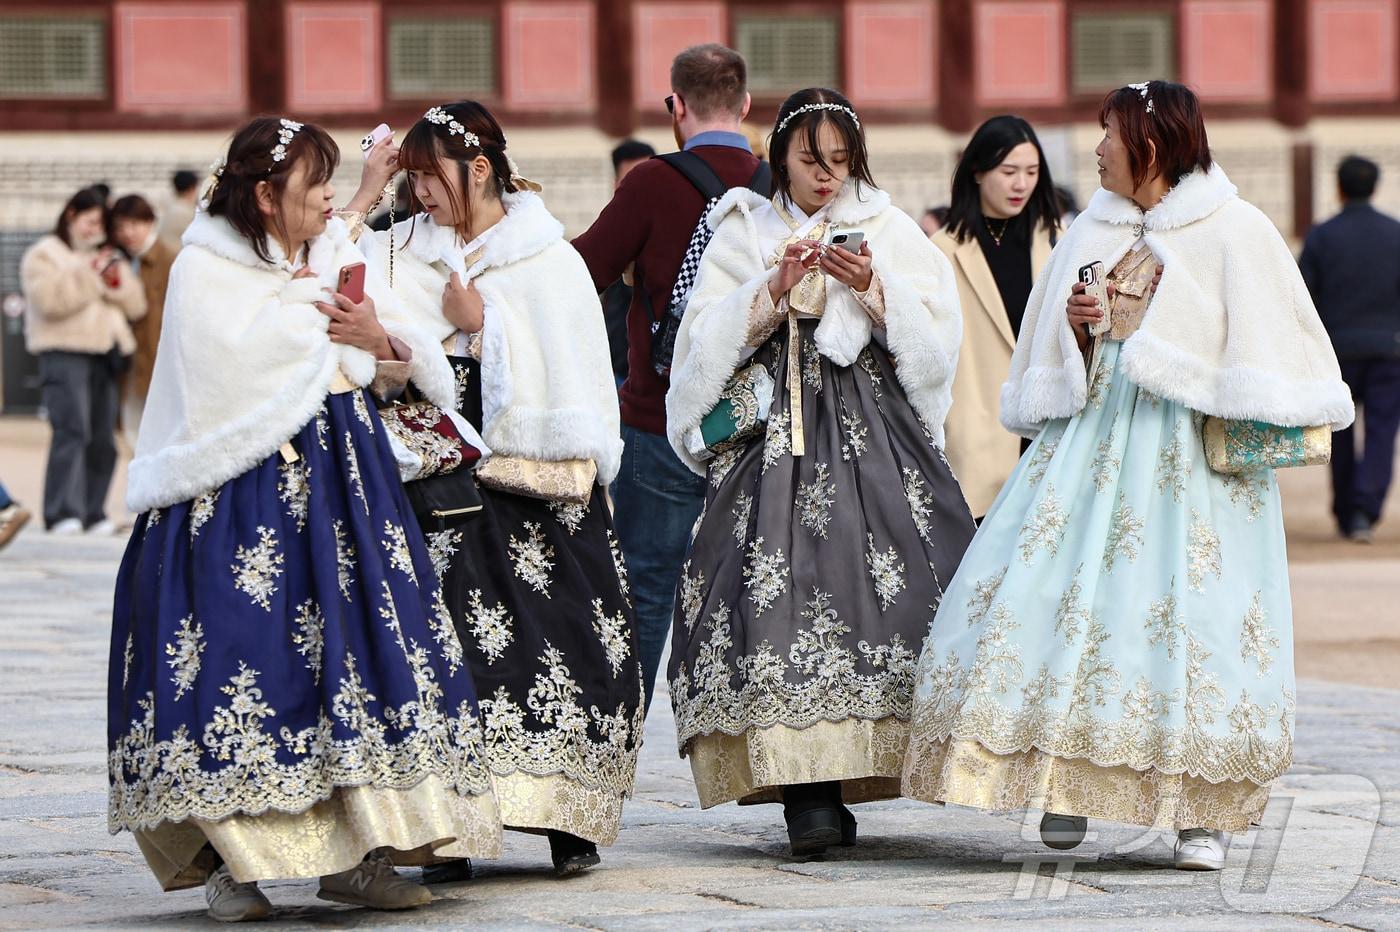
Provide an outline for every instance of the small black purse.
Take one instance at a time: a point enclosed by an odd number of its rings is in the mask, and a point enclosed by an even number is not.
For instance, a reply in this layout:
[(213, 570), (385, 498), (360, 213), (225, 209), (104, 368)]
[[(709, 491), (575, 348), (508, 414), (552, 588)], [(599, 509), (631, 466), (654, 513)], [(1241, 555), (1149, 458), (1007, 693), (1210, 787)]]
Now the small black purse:
[(426, 534), (441, 532), (464, 525), (483, 510), (483, 501), (471, 468), (462, 468), (452, 472), (410, 481), (404, 484), (404, 490), (422, 531)]

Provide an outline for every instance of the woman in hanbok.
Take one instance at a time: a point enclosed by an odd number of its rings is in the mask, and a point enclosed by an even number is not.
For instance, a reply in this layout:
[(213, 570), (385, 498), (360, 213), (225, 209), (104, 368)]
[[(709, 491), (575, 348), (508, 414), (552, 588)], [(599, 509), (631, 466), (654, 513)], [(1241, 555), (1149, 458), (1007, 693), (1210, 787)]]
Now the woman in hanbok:
[[(915, 659), (936, 606), (973, 532), (972, 518), (940, 449), (961, 332), (956, 285), (947, 259), (870, 178), (863, 132), (851, 104), (834, 90), (815, 88), (794, 93), (780, 109), (771, 144), (777, 192), (771, 201), (744, 189), (729, 192), (708, 216), (713, 232), (678, 337), (667, 407), (669, 438), (678, 455), (710, 485), (677, 597), (669, 673), (680, 752), (689, 757), (701, 804), (782, 802), (794, 856), (816, 854), (835, 844), (854, 844), (856, 823), (846, 804), (897, 796), (907, 736)], [(736, 378), (775, 383), (766, 429), (710, 458), (701, 430)], [(849, 243), (858, 232), (864, 241), (850, 250), (825, 244), (834, 234)]]
[(395, 460), (366, 385), (386, 394), (409, 378), (427, 395), (451, 403), (452, 375), (429, 338), (393, 315), (388, 291), (371, 278), (362, 302), (331, 296), (340, 269), (364, 261), (329, 208), (338, 150), (324, 130), (284, 119), (259, 118), (236, 133), (207, 204), (184, 234), (184, 247), (172, 269), (157, 361), (129, 480), (128, 505), (139, 514), (116, 583), (109, 681), (109, 828), (132, 831), (152, 871), (167, 891), (204, 884), (211, 917), (224, 921), (259, 919), (271, 912), (260, 880), (320, 876), (323, 899), (385, 909), (415, 907), (432, 899), (425, 886), (396, 873), (391, 863), (421, 864), (435, 856), (496, 855), (501, 835), (470, 673), (398, 477)]
[[(1096, 150), (1102, 187), (1062, 240), (1032, 293), (1002, 397), (1001, 421), (1034, 441), (995, 502), (946, 594), (921, 657), (904, 787), (908, 796), (999, 810), (1043, 808), (1042, 838), (1054, 848), (1072, 848), (1084, 838), (1088, 817), (1177, 830), (1174, 865), (1183, 869), (1220, 869), (1228, 833), (1246, 831), (1265, 809), (1270, 783), (1286, 771), (1292, 758), (1294, 695), (1289, 585), (1279, 493), (1272, 470), (1219, 474), (1207, 462), (1201, 424), (1205, 416), (1297, 427), (1350, 424), (1354, 409), (1333, 352), (1287, 246), (1266, 216), (1244, 201), (1211, 156), (1197, 99), (1182, 85), (1153, 81), (1111, 92), (1100, 111), (1105, 137)], [(1108, 272), (1108, 318), (1080, 282), (1080, 269), (1099, 260)], [(1150, 286), (1158, 264), (1165, 268), (1155, 297)], [(1108, 327), (1092, 340), (1086, 327)]]
[[(417, 325), (445, 347), (457, 377), (456, 408), (480, 432), (492, 454), (477, 474), (485, 509), (469, 523), (429, 534), (430, 549), (480, 694), (486, 750), (505, 827), (548, 836), (553, 863), (561, 877), (600, 863), (596, 847), (611, 845), (618, 835), (623, 800), (633, 788), (643, 721), (640, 669), (625, 576), (603, 488), (618, 472), (621, 450), (618, 406), (600, 303), (585, 267), (532, 185), (516, 173), (496, 118), (477, 102), (463, 101), (431, 109), (405, 136), (396, 162), (373, 153), (367, 165), (408, 170), (419, 214), (359, 240), (373, 267), (393, 278), (391, 287)], [(362, 192), (383, 187), (383, 176), (365, 181)]]

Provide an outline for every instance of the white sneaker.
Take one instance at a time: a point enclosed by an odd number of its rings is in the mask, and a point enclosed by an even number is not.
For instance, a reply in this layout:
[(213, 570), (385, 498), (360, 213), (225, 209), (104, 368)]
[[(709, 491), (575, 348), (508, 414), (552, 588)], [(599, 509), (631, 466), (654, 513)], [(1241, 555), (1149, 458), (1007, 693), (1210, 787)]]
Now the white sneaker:
[(48, 529), (49, 533), (58, 536), (75, 536), (83, 533), (83, 527), (81, 521), (76, 518), (67, 518), (59, 521)]
[(1084, 840), (1087, 830), (1087, 817), (1057, 814), (1045, 812), (1040, 824), (1040, 833), (1043, 843), (1048, 847), (1058, 850), (1069, 850), (1075, 848)]
[(105, 518), (86, 528), (85, 532), (88, 536), (101, 537), (108, 537), (115, 536), (118, 531), (116, 524), (109, 519)]
[(226, 865), (220, 865), (206, 880), (206, 899), (210, 918), (223, 922), (236, 922), (266, 919), (272, 912), (271, 904), (255, 883), (239, 883), (233, 879)]
[(371, 852), (359, 865), (346, 871), (322, 877), (318, 897), (322, 899), (381, 910), (399, 910), (412, 908), (430, 903), (433, 895), (420, 883), (398, 874), (387, 856), (380, 852)]
[(1212, 871), (1223, 869), (1226, 857), (1225, 844), (1227, 837), (1226, 833), (1203, 828), (1180, 830), (1174, 852), (1174, 867), (1179, 870), (1189, 870)]

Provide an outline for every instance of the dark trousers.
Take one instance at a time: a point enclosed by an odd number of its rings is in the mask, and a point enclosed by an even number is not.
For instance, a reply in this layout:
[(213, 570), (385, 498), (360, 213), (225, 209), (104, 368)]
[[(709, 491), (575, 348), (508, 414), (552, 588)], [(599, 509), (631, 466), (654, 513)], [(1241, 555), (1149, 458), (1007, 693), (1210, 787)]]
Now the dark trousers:
[(41, 353), (39, 361), (43, 402), (50, 421), (52, 436), (45, 476), (43, 512), (47, 528), (67, 518), (78, 518), (86, 528), (105, 518), (105, 503), (117, 457), (115, 435), (118, 407), (118, 388), (108, 355), (49, 351)]
[(675, 594), (693, 528), (704, 502), (705, 478), (695, 475), (680, 461), (664, 436), (623, 426), (624, 452), (620, 471), (610, 488), (614, 504), (614, 524), (626, 565), (636, 619), (647, 707), (653, 694), (660, 660), (671, 628)]
[(1342, 374), (1364, 419), (1364, 434), (1361, 453), (1358, 459), (1353, 427), (1334, 433), (1331, 466), (1333, 489), (1333, 512), (1342, 531), (1347, 532), (1353, 515), (1360, 512), (1373, 524), (1379, 521), (1392, 478), (1397, 431), (1400, 426), (1400, 358), (1374, 358), (1341, 361)]

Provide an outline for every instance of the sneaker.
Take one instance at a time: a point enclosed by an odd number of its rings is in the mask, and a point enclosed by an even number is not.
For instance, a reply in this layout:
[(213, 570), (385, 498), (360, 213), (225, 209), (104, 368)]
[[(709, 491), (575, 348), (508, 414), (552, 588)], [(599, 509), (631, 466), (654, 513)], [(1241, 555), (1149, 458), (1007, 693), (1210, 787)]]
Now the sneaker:
[(1047, 847), (1057, 850), (1069, 850), (1075, 848), (1084, 840), (1087, 830), (1087, 817), (1057, 814), (1045, 812), (1040, 824), (1040, 833), (1042, 841)]
[(116, 524), (109, 519), (104, 518), (86, 528), (85, 532), (88, 536), (101, 537), (108, 537), (115, 536), (118, 531)]
[(1348, 539), (1356, 543), (1369, 544), (1373, 542), (1372, 522), (1363, 512), (1355, 512), (1348, 525), (1347, 534)]
[(1203, 828), (1180, 830), (1174, 852), (1174, 867), (1179, 870), (1215, 871), (1223, 869), (1225, 862), (1225, 849), (1226, 833)]
[(17, 504), (12, 504), (0, 510), (0, 549), (2, 549), (9, 543), (31, 518), (31, 513)]
[(233, 879), (226, 865), (220, 865), (206, 880), (205, 890), (209, 917), (219, 922), (235, 922), (261, 920), (268, 917), (272, 911), (271, 904), (255, 883), (240, 883)]
[(48, 529), (49, 533), (58, 536), (75, 536), (83, 533), (83, 527), (81, 521), (76, 518), (66, 518), (57, 522)]
[(361, 863), (346, 871), (322, 877), (317, 896), (321, 899), (380, 910), (401, 910), (422, 906), (432, 901), (432, 895), (425, 886), (396, 872), (388, 856), (380, 852), (371, 852)]

